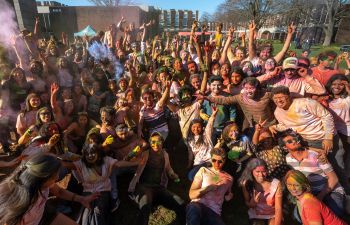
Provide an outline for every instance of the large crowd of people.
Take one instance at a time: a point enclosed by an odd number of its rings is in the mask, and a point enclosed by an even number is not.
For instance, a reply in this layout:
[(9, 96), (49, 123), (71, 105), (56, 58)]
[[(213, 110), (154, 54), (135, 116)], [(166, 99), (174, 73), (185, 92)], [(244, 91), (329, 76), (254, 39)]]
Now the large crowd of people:
[[(151, 21), (138, 27), (122, 18), (117, 25), (113, 24), (93, 37), (77, 37), (70, 43), (67, 36), (44, 38), (39, 33), (40, 20), (36, 19), (34, 32), (24, 30), (12, 39), (12, 45), (4, 55), (16, 57), (15, 61), (1, 59), (0, 138), (3, 155), (0, 167), (14, 168), (0, 183), (0, 224), (15, 225), (62, 224), (102, 225), (115, 224), (109, 217), (122, 203), (119, 194), (117, 177), (124, 174), (132, 175), (127, 192), (138, 210), (136, 225), (148, 224), (153, 208), (160, 205), (175, 211), (178, 224), (198, 225), (203, 224), (214, 225), (225, 224), (221, 214), (223, 202), (234, 198), (234, 190), (241, 190), (250, 224), (280, 225), (288, 223), (287, 218), (294, 218), (296, 223), (315, 225), (346, 225), (346, 197), (350, 192), (350, 81), (350, 62), (348, 53), (322, 52), (311, 59), (308, 49), (300, 55), (288, 49), (296, 34), (296, 25), (290, 24), (281, 50), (274, 55), (273, 45), (257, 39), (257, 30), (253, 21), (249, 25), (249, 36), (237, 36), (232, 26), (227, 33), (222, 32), (222, 24), (217, 24), (215, 33), (210, 37), (205, 36), (206, 28), (194, 21), (189, 38), (168, 33), (152, 36), (150, 30), (156, 23)], [(47, 201), (50, 195), (82, 204), (80, 212), (76, 212), (77, 218), (48, 207)], [(179, 182), (186, 179), (191, 183), (187, 190), (181, 190), (189, 195), (189, 202), (167, 188), (168, 181)], [(189, 158), (178, 166), (188, 171), (187, 176), (179, 176), (172, 166), (174, 151)], [(58, 182), (68, 178), (70, 183), (81, 187), (82, 191), (62, 185)]]

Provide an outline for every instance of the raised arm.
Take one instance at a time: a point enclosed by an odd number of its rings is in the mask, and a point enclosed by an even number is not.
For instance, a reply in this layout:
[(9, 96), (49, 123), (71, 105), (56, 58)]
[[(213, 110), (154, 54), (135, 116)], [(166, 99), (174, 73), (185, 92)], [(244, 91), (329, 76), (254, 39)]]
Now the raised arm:
[(227, 58), (227, 52), (232, 42), (233, 36), (235, 29), (232, 27), (230, 27), (228, 36), (227, 37), (224, 48), (223, 49), (220, 60), (219, 61), (220, 65), (224, 64), (226, 62)]
[(166, 103), (170, 93), (170, 87), (172, 82), (169, 80), (167, 80), (166, 84), (166, 88), (163, 94), (162, 95), (161, 99), (157, 102), (159, 103), (157, 103), (160, 108), (162, 108)]
[(59, 89), (59, 87), (57, 83), (53, 83), (51, 86), (51, 96), (50, 101), (52, 109), (54, 113), (57, 113), (61, 111), (60, 107), (58, 105), (57, 101), (57, 97)]
[(122, 24), (126, 22), (125, 18), (122, 16), (121, 20), (118, 22), (117, 27), (119, 29), (123, 32), (125, 31), (123, 27), (122, 28)]
[(296, 29), (296, 24), (295, 26), (293, 21), (288, 27), (288, 32), (287, 37), (285, 41), (282, 50), (273, 58), (276, 60), (277, 64), (282, 60), (289, 47), (294, 33), (295, 33)]
[(254, 35), (256, 28), (255, 22), (253, 21), (252, 20), (249, 24), (249, 39), (248, 52), (249, 58), (250, 60), (257, 56), (254, 42)]

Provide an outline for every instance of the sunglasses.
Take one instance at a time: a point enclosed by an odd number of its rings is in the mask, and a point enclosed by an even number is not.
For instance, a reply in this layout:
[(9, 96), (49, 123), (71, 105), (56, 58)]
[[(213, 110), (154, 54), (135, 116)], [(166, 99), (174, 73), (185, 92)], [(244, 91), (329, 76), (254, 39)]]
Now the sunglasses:
[(290, 68), (286, 69), (283, 70), (287, 72), (290, 71), (288, 72), (292, 72), (296, 71), (296, 69)]
[(289, 144), (300, 141), (297, 139), (299, 138), (294, 138), (284, 141)]
[(163, 143), (160, 141), (150, 141), (151, 144), (159, 145)]
[(50, 115), (52, 113), (48, 112), (41, 112), (40, 115)]
[(210, 160), (214, 163), (218, 162), (216, 163), (222, 164), (223, 162), (223, 160), (212, 159)]

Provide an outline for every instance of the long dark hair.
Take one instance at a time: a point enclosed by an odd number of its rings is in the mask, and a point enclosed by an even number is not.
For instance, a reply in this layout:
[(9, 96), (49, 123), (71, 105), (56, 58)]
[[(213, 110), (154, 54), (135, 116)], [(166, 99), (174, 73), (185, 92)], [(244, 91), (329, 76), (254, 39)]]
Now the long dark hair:
[(44, 183), (54, 176), (59, 171), (61, 164), (54, 156), (45, 154), (40, 154), (35, 156), (25, 164), (19, 167), (5, 180), (0, 185), (0, 224), (15, 225), (19, 224), (24, 215), (35, 203), (41, 193), (41, 189)]
[[(204, 129), (205, 129), (203, 125), (203, 121), (200, 119), (193, 119), (190, 124), (187, 139), (187, 143), (194, 142), (194, 146), (197, 147), (199, 147), (204, 144), (208, 145), (207, 144), (209, 143), (205, 143), (203, 136)], [(197, 123), (201, 124), (202, 128), (202, 132), (201, 133), (198, 140), (196, 142), (194, 136), (194, 135), (191, 129), (193, 127), (191, 126), (195, 124)]]
[[(337, 80), (345, 81), (349, 82), (349, 81), (345, 75), (341, 74), (337, 74), (335, 75), (330, 78), (325, 86), (327, 91), (332, 98), (334, 98), (334, 96), (331, 89), (332, 83)], [(348, 96), (348, 94), (345, 88), (344, 88), (341, 93), (341, 97), (344, 98)]]
[(29, 94), (26, 98), (25, 103), (25, 108), (20, 112), (24, 115), (23, 116), (28, 112), (33, 110), (33, 109), (30, 104), (30, 99), (35, 98), (35, 97), (39, 99), (41, 103), (40, 95), (39, 97), (39, 95), (35, 93), (33, 93)]
[(261, 166), (265, 166), (263, 167), (267, 168), (267, 165), (265, 161), (261, 159), (257, 158), (254, 158), (249, 161), (240, 178), (239, 177), (239, 182), (240, 186), (244, 186), (248, 191), (250, 193), (252, 193), (254, 189), (254, 185), (255, 179), (252, 174), (253, 170), (258, 167)]
[(51, 121), (55, 120), (54, 119), (53, 113), (51, 109), (50, 108), (45, 106), (45, 107), (40, 108), (37, 112), (36, 114), (36, 118), (35, 127), (36, 125), (37, 129), (40, 129), (43, 124), (43, 123), (40, 118), (40, 113), (44, 111), (49, 111), (51, 115)]

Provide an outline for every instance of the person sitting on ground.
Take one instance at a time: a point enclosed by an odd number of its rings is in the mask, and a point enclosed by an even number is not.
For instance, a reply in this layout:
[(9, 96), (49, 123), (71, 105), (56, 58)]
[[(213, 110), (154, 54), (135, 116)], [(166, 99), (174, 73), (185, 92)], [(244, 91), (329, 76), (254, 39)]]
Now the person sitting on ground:
[(212, 167), (201, 167), (195, 176), (195, 177), (190, 189), (189, 194), (191, 201), (187, 206), (186, 211), (186, 221), (187, 225), (207, 224), (224, 225), (221, 215), (223, 200), (230, 201), (233, 196), (231, 190), (233, 179), (229, 174), (222, 170), (226, 159), (226, 152), (221, 148), (213, 148), (211, 151), (211, 155)]

